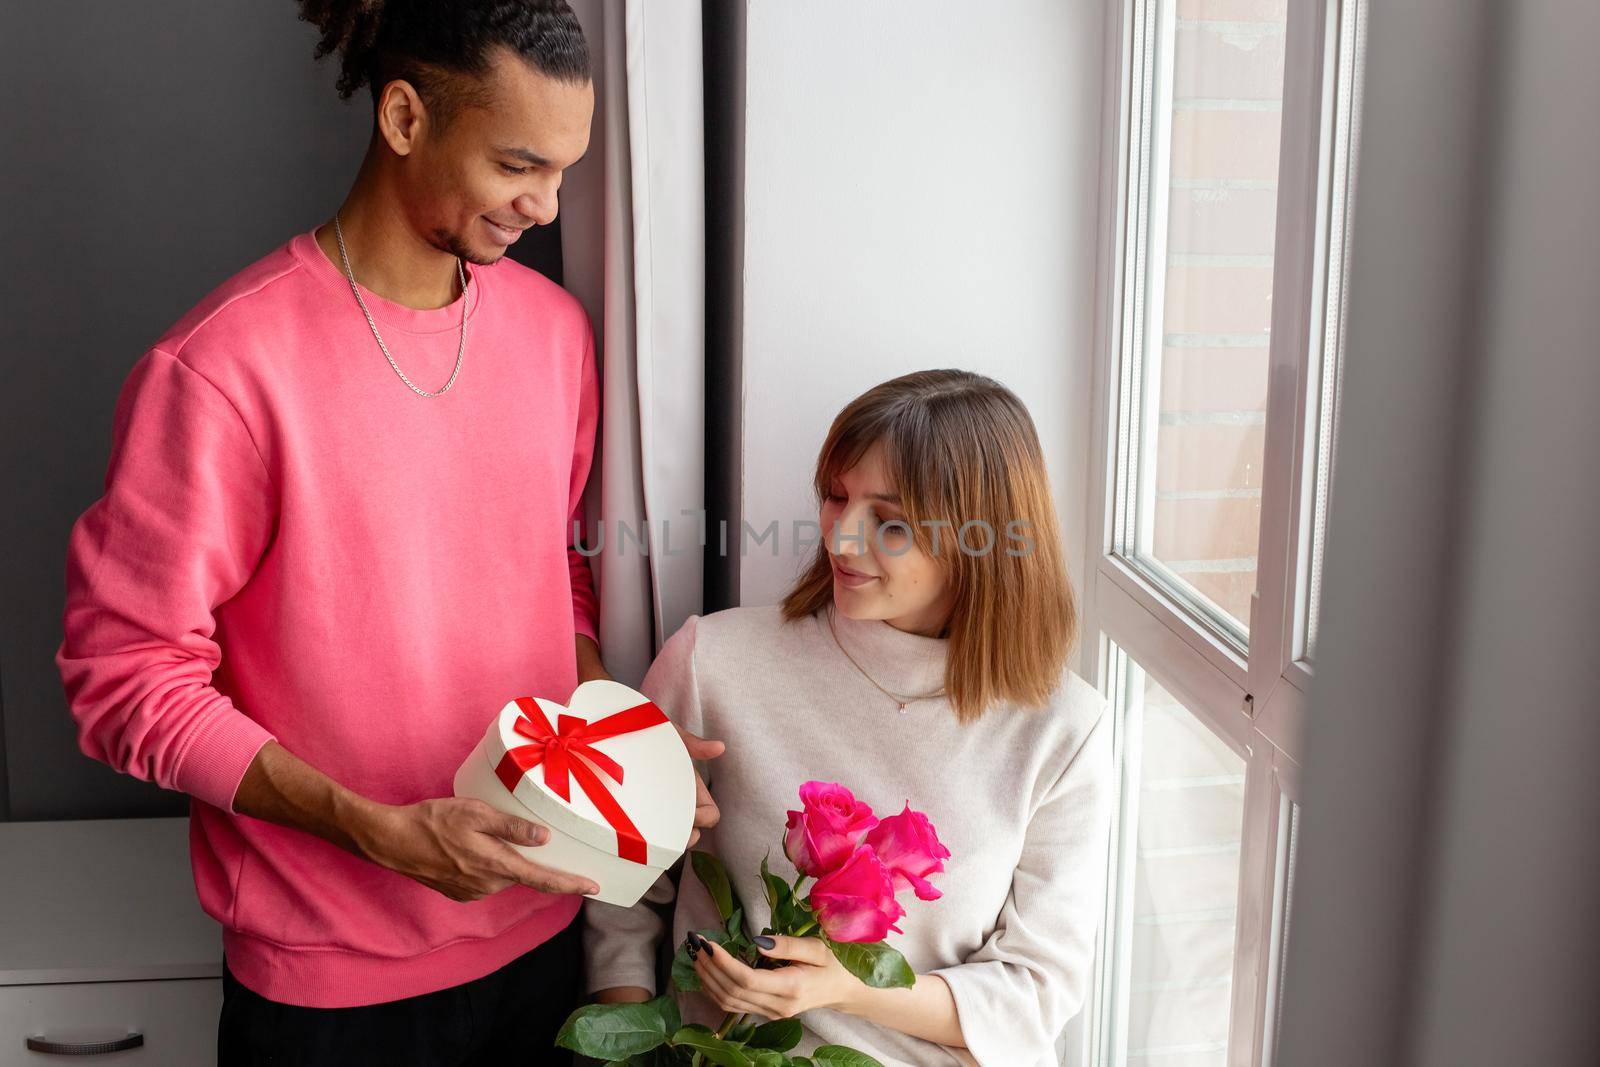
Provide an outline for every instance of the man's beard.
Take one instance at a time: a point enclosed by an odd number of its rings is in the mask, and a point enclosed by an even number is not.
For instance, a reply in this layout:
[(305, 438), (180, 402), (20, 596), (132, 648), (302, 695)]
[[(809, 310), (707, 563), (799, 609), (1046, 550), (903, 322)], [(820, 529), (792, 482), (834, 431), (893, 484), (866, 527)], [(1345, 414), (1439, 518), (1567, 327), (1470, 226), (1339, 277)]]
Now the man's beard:
[(505, 254), (504, 250), (498, 255), (488, 258), (472, 252), (459, 234), (441, 229), (434, 231), (432, 244), (437, 248), (467, 262), (480, 266), (492, 266)]

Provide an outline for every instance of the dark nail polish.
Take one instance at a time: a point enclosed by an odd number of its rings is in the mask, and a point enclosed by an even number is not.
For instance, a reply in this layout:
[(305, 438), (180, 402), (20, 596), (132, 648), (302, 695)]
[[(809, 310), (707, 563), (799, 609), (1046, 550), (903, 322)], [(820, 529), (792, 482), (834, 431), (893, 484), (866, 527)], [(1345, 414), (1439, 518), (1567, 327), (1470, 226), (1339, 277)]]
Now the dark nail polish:
[(752, 939), (756, 945), (762, 949), (771, 950), (776, 947), (776, 942), (772, 937), (766, 936), (757, 936)]

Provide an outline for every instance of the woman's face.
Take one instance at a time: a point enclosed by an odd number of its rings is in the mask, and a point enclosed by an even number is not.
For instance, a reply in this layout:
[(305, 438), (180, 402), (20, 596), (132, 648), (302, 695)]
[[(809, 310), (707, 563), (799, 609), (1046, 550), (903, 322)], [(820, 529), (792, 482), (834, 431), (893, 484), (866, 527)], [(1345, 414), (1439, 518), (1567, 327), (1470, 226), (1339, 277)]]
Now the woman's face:
[(939, 561), (916, 547), (897, 494), (887, 477), (881, 445), (873, 445), (852, 468), (836, 476), (824, 497), (820, 517), (832, 561), (834, 602), (843, 615), (854, 619), (885, 621), (904, 631), (932, 636), (940, 635), (950, 615), (952, 598), (946, 574)]

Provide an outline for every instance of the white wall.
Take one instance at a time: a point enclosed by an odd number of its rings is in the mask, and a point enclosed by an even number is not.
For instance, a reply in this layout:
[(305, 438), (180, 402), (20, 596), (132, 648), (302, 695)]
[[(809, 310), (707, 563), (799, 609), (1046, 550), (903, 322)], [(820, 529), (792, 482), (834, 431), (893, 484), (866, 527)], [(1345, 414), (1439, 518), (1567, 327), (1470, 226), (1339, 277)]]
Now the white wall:
[(868, 387), (909, 370), (953, 366), (990, 374), (1022, 395), (1039, 427), (1080, 593), (1085, 542), (1098, 188), (1104, 5), (1098, 0), (905, 0), (864, 4), (856, 0), (753, 0), (748, 4), (744, 176), (742, 515), (757, 531), (779, 519), (786, 539), (778, 559), (763, 545), (740, 561), (739, 602), (769, 604), (780, 597), (800, 565), (786, 541), (792, 519), (816, 518), (808, 483), (817, 450), (836, 411)]

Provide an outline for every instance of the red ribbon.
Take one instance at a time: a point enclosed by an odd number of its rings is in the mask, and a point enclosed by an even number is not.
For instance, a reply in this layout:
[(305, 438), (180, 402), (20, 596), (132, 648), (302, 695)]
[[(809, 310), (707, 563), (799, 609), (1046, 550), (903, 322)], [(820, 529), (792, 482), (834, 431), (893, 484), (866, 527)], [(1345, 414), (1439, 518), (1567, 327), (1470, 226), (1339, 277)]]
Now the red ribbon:
[(565, 801), (571, 802), (569, 778), (574, 779), (617, 833), (619, 857), (645, 865), (647, 852), (645, 839), (596, 772), (596, 767), (621, 785), (625, 771), (614, 759), (591, 747), (591, 743), (669, 722), (667, 716), (650, 701), (591, 722), (561, 713), (553, 730), (545, 713), (533, 699), (525, 697), (514, 700), (522, 713), (513, 725), (514, 731), (530, 739), (532, 743), (509, 749), (494, 770), (500, 781), (512, 792), (525, 773), (543, 764), (545, 784)]

